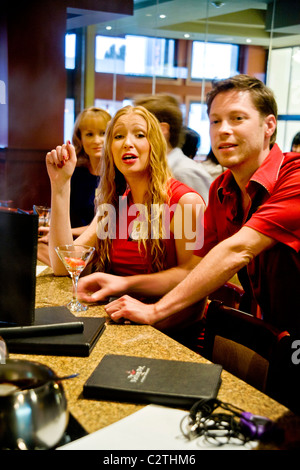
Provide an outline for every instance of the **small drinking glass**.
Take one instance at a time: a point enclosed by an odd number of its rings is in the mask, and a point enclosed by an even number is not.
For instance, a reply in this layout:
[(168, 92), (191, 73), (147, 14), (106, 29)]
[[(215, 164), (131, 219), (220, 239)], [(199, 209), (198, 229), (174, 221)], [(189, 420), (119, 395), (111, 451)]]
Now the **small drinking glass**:
[[(34, 212), (38, 214), (39, 220), (39, 228), (42, 227), (49, 227), (50, 225), (51, 208), (50, 208), (46, 206), (40, 206), (34, 205), (33, 208)], [(42, 237), (44, 235), (41, 233), (39, 233), (38, 237)]]
[(12, 200), (0, 200), (0, 207), (10, 208), (12, 206), (13, 202)]
[(67, 305), (71, 312), (79, 312), (86, 311), (88, 307), (80, 303), (77, 297), (77, 288), (79, 277), (81, 273), (84, 269), (90, 260), (96, 248), (90, 246), (82, 245), (63, 245), (55, 248), (58, 255), (71, 277), (73, 286), (73, 297), (71, 301)]

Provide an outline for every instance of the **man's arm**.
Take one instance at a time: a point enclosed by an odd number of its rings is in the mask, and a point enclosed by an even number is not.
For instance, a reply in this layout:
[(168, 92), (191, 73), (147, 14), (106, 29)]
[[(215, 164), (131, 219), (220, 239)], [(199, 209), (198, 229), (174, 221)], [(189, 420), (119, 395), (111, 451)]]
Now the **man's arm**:
[(177, 265), (172, 268), (155, 273), (130, 276), (126, 278), (126, 282), (127, 288), (125, 292), (128, 294), (141, 294), (145, 296), (162, 296), (172, 289), (185, 278), (188, 273), (198, 264), (201, 259), (193, 254), (193, 250), (196, 245), (198, 238), (198, 226), (199, 220), (202, 220), (205, 207), (202, 199), (198, 194), (192, 193), (187, 193), (181, 197), (178, 204), (170, 227), (171, 231), (174, 235), (174, 240), (176, 252)]
[(154, 305), (145, 305), (140, 302), (133, 304), (129, 298), (125, 296), (113, 302), (106, 307), (107, 313), (116, 321), (123, 318), (140, 323), (154, 324), (165, 319), (178, 312), (203, 299), (223, 285), (230, 279), (243, 267), (249, 264), (250, 261), (261, 252), (272, 247), (276, 241), (248, 227), (243, 227), (239, 232), (223, 241), (213, 248), (181, 282)]
[(238, 272), (242, 268), (250, 263), (253, 258), (263, 251), (272, 247), (277, 242), (259, 232), (247, 227), (243, 227), (239, 232), (223, 241), (213, 248), (189, 274), (182, 282), (158, 302), (155, 307), (156, 317), (160, 320), (187, 307), (192, 304), (207, 296), (222, 286)]
[(111, 297), (118, 297), (126, 294), (130, 294), (136, 296), (151, 297), (155, 296), (160, 297), (180, 283), (199, 261), (201, 258), (194, 256), (187, 264), (174, 267), (167, 270), (154, 273), (137, 275), (121, 276), (100, 272), (96, 272), (84, 277), (80, 278), (78, 286), (78, 295), (80, 299), (86, 302), (96, 302), (103, 301)]
[(161, 296), (176, 286), (189, 272), (201, 259), (193, 254), (193, 247), (197, 244), (198, 236), (197, 225), (198, 227), (198, 220), (202, 220), (204, 205), (202, 198), (197, 193), (187, 193), (180, 198), (171, 223), (170, 230), (174, 235), (174, 239), (177, 265), (173, 267), (159, 272), (146, 274), (125, 276), (117, 276), (106, 273), (97, 272), (80, 279), (78, 287), (78, 294), (81, 300), (88, 302), (102, 301), (107, 298), (113, 296), (119, 296), (124, 294), (139, 295), (148, 297)]

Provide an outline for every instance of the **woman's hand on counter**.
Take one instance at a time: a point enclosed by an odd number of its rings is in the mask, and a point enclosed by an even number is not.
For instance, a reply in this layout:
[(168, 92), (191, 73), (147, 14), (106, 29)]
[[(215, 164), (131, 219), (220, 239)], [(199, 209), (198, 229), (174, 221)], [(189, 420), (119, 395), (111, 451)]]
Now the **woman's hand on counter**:
[(88, 302), (97, 302), (106, 300), (111, 297), (122, 295), (127, 291), (127, 286), (126, 277), (118, 276), (110, 274), (104, 273), (94, 273), (83, 277), (79, 280), (78, 287), (78, 298), (83, 301)]

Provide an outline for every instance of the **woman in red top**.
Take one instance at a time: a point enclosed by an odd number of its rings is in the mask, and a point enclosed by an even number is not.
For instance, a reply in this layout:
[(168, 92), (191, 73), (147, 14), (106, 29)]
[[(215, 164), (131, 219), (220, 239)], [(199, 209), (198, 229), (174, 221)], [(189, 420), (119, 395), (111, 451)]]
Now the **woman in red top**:
[[(96, 216), (87, 229), (78, 237), (74, 243), (95, 246), (97, 255), (94, 262), (97, 272), (83, 278), (84, 288), (78, 292), (92, 291), (94, 295), (82, 294), (85, 301), (99, 301), (111, 296), (123, 294), (126, 290), (123, 276), (134, 275), (136, 280), (135, 292), (137, 296), (159, 296), (162, 292), (152, 290), (149, 284), (147, 274), (172, 268), (176, 266), (185, 266), (193, 255), (193, 248), (202, 246), (197, 237), (197, 216), (203, 214), (204, 202), (201, 196), (192, 189), (173, 179), (167, 164), (165, 140), (156, 118), (144, 108), (128, 106), (117, 112), (107, 129), (101, 172), (101, 179), (98, 191)], [(76, 155), (72, 144), (67, 144), (50, 151), (46, 157), (47, 168), (51, 183), (52, 195), (51, 207), (52, 213), (49, 248), (52, 267), (56, 275), (66, 274), (66, 270), (56, 255), (54, 248), (58, 245), (73, 243), (68, 213), (70, 192), (70, 180), (76, 164)]]

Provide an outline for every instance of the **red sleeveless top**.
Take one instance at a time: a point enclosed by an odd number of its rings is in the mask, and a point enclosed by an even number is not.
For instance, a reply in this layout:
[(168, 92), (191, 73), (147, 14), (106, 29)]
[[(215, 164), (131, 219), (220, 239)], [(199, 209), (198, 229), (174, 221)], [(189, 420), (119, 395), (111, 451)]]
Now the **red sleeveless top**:
[[(119, 219), (116, 223), (116, 238), (112, 241), (111, 258), (111, 268), (110, 272), (117, 275), (123, 276), (139, 274), (144, 274), (153, 272), (150, 254), (145, 252), (145, 249), (142, 243), (138, 243), (135, 234), (138, 226), (137, 219), (139, 212), (139, 208), (133, 204), (128, 204), (120, 213)], [(196, 191), (171, 177), (169, 181), (169, 191), (170, 199), (168, 205), (170, 209), (167, 216), (166, 225), (169, 226), (174, 215), (177, 203), (184, 194), (189, 193), (197, 193)], [(166, 246), (167, 260), (167, 269), (177, 265), (175, 242), (173, 233), (169, 232), (164, 241)], [(121, 237), (120, 236), (120, 220), (122, 224)], [(124, 230), (124, 223), (127, 228), (127, 230)]]

